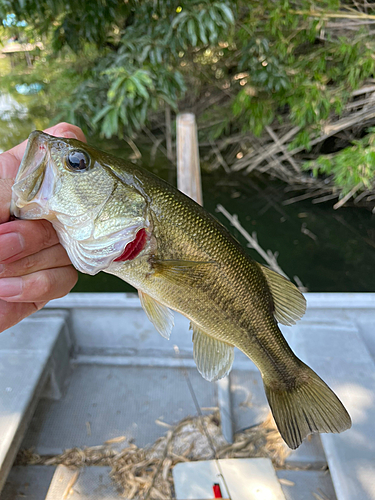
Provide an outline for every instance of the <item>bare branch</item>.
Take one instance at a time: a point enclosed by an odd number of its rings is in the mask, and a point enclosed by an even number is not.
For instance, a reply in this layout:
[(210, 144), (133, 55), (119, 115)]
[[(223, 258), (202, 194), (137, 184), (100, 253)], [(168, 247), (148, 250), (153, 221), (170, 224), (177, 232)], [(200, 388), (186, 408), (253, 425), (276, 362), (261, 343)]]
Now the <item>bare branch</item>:
[(262, 249), (258, 242), (256, 234), (257, 233), (253, 233), (252, 236), (245, 230), (238, 220), (237, 214), (231, 215), (221, 204), (217, 204), (216, 211), (222, 213), (229, 221), (245, 238), (248, 242), (250, 247), (251, 248), (255, 249), (258, 253), (270, 267), (273, 270), (284, 276), (289, 279), (285, 272), (281, 268), (278, 264), (276, 259), (276, 255), (269, 250), (267, 252)]

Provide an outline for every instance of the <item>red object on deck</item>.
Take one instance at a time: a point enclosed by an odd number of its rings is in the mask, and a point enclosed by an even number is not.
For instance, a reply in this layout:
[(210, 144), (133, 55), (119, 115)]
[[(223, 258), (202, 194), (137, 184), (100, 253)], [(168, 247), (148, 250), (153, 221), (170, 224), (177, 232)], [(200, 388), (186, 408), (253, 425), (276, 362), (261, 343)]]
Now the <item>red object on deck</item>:
[(213, 491), (215, 500), (217, 498), (223, 498), (222, 495), (220, 485), (217, 483), (216, 482), (213, 486)]

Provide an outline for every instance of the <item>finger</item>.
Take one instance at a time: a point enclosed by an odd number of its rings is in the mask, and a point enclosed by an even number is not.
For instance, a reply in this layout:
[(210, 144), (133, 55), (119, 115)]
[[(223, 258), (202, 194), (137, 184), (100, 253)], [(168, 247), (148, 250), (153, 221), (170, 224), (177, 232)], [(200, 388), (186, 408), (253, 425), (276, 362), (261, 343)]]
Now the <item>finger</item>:
[(0, 278), (0, 299), (9, 302), (39, 302), (46, 301), (61, 297), (67, 294), (73, 287), (76, 283), (78, 278), (78, 272), (71, 266), (65, 266), (65, 267), (50, 269), (36, 272), (22, 277)]
[(11, 188), (13, 184), (13, 179), (0, 179), (0, 224), (9, 221), (10, 212)]
[(59, 244), (55, 245), (34, 254), (8, 264), (0, 264), (0, 278), (16, 277), (34, 273), (35, 272), (52, 268), (64, 267), (71, 264), (70, 260), (64, 248)]
[[(16, 174), (26, 148), (27, 139), (20, 144), (8, 151), (0, 155), (0, 178), (14, 178)], [(86, 139), (82, 131), (79, 127), (63, 122), (45, 130), (45, 132), (57, 137), (74, 138), (86, 143)]]
[(47, 302), (32, 302), (28, 303), (6, 302), (0, 300), (0, 333), (5, 330), (16, 324), (20, 321), (43, 307)]
[(49, 247), (56, 245), (59, 241), (56, 233), (51, 223), (45, 220), (17, 220), (6, 223), (0, 225), (0, 263), (10, 263)]

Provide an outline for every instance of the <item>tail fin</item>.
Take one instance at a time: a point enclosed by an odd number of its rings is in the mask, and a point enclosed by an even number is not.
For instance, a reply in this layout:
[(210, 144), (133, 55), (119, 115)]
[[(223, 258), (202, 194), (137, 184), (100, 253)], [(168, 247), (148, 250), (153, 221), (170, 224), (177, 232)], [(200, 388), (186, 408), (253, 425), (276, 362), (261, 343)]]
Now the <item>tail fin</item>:
[(278, 429), (283, 439), (290, 448), (296, 449), (307, 435), (317, 432), (326, 432), (339, 433), (351, 427), (351, 418), (339, 399), (318, 375), (306, 365), (301, 366), (306, 375), (303, 382), (298, 381), (293, 389), (276, 389), (264, 383), (267, 398)]

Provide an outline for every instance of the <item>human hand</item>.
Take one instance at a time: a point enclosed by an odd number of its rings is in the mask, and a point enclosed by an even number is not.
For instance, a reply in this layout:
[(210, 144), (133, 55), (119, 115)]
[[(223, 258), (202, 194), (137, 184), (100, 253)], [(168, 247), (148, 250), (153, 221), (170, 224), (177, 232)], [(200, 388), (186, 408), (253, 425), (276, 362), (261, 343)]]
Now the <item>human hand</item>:
[[(11, 188), (26, 147), (27, 141), (0, 155), (0, 332), (14, 325), (34, 312), (42, 308), (49, 300), (61, 297), (67, 294), (77, 282), (77, 271), (73, 268), (65, 250), (60, 244), (56, 233), (51, 224), (45, 220), (25, 221), (19, 220), (10, 221), (10, 214)], [(86, 141), (83, 132), (77, 127), (64, 122), (45, 130), (50, 134), (58, 137), (75, 138), (81, 141)]]

